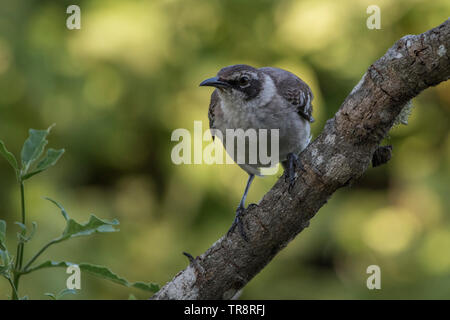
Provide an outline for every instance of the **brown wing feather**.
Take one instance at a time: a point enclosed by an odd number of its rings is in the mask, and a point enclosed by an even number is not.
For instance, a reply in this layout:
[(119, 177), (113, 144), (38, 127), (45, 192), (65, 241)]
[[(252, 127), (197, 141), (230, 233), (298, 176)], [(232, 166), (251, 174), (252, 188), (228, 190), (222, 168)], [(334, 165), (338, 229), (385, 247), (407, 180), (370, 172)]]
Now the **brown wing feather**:
[(260, 70), (270, 75), (276, 84), (278, 89), (278, 93), (282, 96), (297, 109), (299, 115), (309, 121), (314, 123), (314, 118), (312, 117), (313, 107), (312, 108), (313, 93), (307, 84), (295, 75), (287, 71), (277, 68), (267, 67), (265, 68), (261, 68)]

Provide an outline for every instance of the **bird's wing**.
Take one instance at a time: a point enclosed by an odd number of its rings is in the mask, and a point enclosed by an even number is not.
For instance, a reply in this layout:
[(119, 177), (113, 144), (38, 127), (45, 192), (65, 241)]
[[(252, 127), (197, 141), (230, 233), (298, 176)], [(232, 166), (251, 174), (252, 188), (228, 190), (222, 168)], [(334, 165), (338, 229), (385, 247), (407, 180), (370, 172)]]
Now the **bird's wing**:
[(312, 116), (313, 106), (312, 108), (313, 93), (307, 84), (295, 75), (285, 70), (269, 67), (259, 69), (268, 74), (272, 78), (276, 85), (279, 95), (286, 99), (289, 103), (295, 107), (299, 115), (310, 122), (314, 122), (314, 118)]
[[(211, 96), (211, 98), (208, 112), (208, 116), (210, 129), (216, 129), (214, 122), (216, 114), (218, 111), (219, 97), (217, 92), (217, 88), (216, 90), (214, 90)], [(211, 133), (213, 139), (214, 141), (215, 136), (213, 130)]]

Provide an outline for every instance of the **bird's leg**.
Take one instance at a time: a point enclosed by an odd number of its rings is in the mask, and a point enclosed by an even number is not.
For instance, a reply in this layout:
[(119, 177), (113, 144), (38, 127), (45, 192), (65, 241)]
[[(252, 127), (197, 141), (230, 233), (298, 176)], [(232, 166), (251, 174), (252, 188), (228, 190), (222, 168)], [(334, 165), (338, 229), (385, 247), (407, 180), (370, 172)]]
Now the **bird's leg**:
[(289, 182), (289, 186), (288, 190), (291, 191), (293, 187), (295, 179), (295, 170), (296, 168), (300, 168), (302, 166), (299, 157), (294, 153), (289, 153), (287, 156), (286, 164), (285, 169), (285, 182)]
[(237, 226), (240, 233), (244, 240), (248, 242), (248, 239), (244, 231), (241, 218), (245, 210), (245, 201), (251, 184), (254, 178), (254, 174), (249, 174), (249, 176), (245, 190), (238, 207), (236, 211), (236, 213), (234, 221), (231, 227), (228, 232), (228, 234), (232, 233), (236, 227)]

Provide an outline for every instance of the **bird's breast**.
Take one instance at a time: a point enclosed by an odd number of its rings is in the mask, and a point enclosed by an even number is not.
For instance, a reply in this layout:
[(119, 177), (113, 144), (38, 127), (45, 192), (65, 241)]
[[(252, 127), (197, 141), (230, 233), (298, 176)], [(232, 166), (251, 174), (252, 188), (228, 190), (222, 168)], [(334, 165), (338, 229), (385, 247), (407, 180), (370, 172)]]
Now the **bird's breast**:
[[(223, 117), (219, 119), (215, 119), (215, 127), (221, 131), (222, 135), (222, 141), (226, 150), (236, 162), (237, 147), (239, 142), (239, 135), (244, 135), (245, 139), (245, 156), (247, 160), (252, 150), (249, 141), (249, 137), (253, 137), (253, 141), (257, 146), (253, 150), (259, 150), (261, 143), (265, 144), (267, 150), (271, 151), (275, 148), (277, 148), (279, 156), (278, 162), (286, 159), (287, 154), (292, 152), (297, 154), (307, 146), (310, 136), (310, 129), (309, 122), (300, 117), (294, 109), (272, 103), (254, 110), (250, 110), (237, 106), (233, 106), (221, 105)], [(261, 129), (266, 129), (266, 134), (260, 134)], [(255, 129), (253, 135), (248, 129)], [(231, 138), (234, 143), (229, 143)], [(273, 130), (277, 130), (275, 136)], [(266, 139), (261, 142), (262, 137)], [(259, 158), (259, 153), (255, 158)]]

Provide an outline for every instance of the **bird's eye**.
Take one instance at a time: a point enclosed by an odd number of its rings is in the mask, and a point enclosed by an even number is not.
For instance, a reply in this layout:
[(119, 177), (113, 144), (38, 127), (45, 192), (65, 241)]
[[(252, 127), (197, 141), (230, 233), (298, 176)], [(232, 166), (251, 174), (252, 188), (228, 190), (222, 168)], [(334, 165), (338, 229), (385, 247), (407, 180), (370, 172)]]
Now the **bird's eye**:
[(249, 78), (245, 76), (244, 76), (240, 78), (239, 81), (239, 85), (242, 87), (244, 87), (248, 85), (249, 83)]

